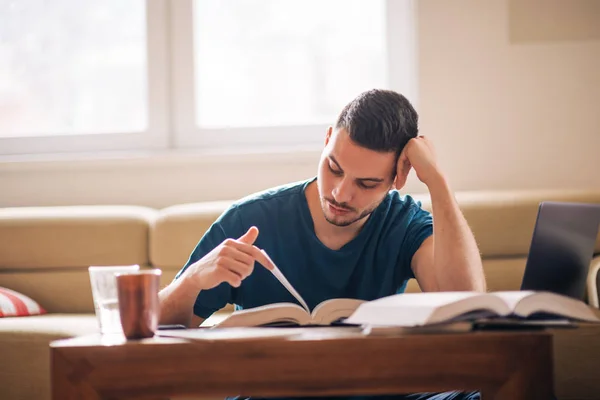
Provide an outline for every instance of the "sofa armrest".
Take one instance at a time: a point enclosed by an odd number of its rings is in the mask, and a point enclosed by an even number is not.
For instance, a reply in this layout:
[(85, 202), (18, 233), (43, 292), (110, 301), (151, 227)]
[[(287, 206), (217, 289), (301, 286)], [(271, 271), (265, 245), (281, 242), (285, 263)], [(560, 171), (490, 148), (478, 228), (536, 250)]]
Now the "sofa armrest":
[(596, 308), (600, 308), (600, 256), (597, 256), (592, 260), (588, 274), (587, 281), (587, 285), (588, 303), (592, 306)]

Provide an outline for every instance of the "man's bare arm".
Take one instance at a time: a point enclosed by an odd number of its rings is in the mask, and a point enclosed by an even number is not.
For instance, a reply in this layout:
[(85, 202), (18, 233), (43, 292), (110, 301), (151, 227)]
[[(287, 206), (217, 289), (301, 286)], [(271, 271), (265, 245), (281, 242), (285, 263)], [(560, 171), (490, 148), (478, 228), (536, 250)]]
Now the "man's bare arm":
[(463, 290), (486, 291), (486, 286), (480, 254), (474, 237), (453, 195), (444, 178), (440, 177), (438, 182), (429, 186), (431, 196), (434, 232), (433, 236), (425, 240), (413, 257), (412, 267), (420, 286), (423, 291), (458, 291)]
[(397, 189), (401, 189), (405, 182), (409, 171), (414, 168), (419, 180), (427, 185), (431, 196), (434, 232), (433, 236), (425, 240), (413, 256), (411, 266), (422, 290), (427, 291), (442, 291), (465, 290), (486, 291), (486, 286), (480, 254), (472, 232), (461, 212), (445, 177), (437, 165), (432, 143), (425, 136), (419, 136), (410, 140), (403, 150), (398, 160), (396, 184)]
[(193, 307), (199, 292), (195, 287), (192, 282), (183, 275), (159, 292), (159, 298), (161, 306), (160, 321), (161, 325), (181, 324), (190, 327), (197, 327), (203, 320), (199, 320), (193, 316)]

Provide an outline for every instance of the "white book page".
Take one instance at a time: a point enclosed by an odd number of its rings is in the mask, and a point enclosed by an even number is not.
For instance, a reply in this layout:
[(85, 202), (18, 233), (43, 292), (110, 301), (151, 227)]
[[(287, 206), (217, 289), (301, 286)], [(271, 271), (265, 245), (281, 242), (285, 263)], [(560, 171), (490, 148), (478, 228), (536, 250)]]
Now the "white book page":
[[(473, 309), (472, 302), (474, 298), (489, 299), (486, 294), (475, 292), (439, 292), (417, 293), (406, 293), (389, 296), (362, 304), (357, 309), (345, 322), (352, 324), (389, 325), (398, 326), (417, 326), (436, 321), (429, 321), (435, 313), (436, 320), (442, 320)], [(502, 302), (497, 298), (497, 303)]]
[(366, 302), (364, 300), (347, 298), (338, 298), (324, 301), (315, 307), (312, 313), (312, 318), (315, 324), (329, 324), (341, 318), (348, 318), (360, 305)]
[(227, 327), (258, 326), (273, 323), (284, 322), (297, 323), (301, 325), (310, 322), (310, 317), (303, 308), (295, 303), (277, 303), (241, 310), (235, 311), (227, 318), (219, 323), (216, 327), (222, 328)]
[[(600, 320), (593, 312), (591, 307), (584, 302), (570, 297), (543, 291), (536, 292), (528, 291), (527, 295), (521, 296), (515, 308), (515, 314), (523, 317), (527, 317), (537, 312), (548, 313), (571, 319), (577, 319), (590, 322), (600, 322)], [(502, 298), (506, 300), (507, 297), (512, 298), (514, 302), (517, 296), (512, 292), (500, 292)]]
[(497, 292), (493, 292), (492, 295), (499, 297), (506, 303), (511, 310), (515, 310), (518, 303), (525, 298), (529, 296), (534, 294), (536, 292), (530, 291), (499, 291)]
[(485, 295), (479, 292), (459, 291), (461, 292), (438, 292), (416, 293), (405, 293), (384, 297), (370, 302), (373, 306), (406, 307), (425, 308), (432, 309), (458, 301), (468, 298)]
[(272, 273), (281, 284), (295, 297), (310, 315), (310, 310), (307, 304), (304, 300), (300, 295), (290, 283), (264, 250), (261, 249), (261, 251), (267, 260), (273, 268), (271, 271)]

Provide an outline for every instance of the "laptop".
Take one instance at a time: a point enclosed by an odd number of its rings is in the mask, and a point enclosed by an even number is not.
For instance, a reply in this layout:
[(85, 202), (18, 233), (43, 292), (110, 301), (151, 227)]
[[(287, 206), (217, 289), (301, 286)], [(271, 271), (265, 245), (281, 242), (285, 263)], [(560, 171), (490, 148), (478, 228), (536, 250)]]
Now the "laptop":
[(600, 204), (553, 202), (541, 202), (540, 204), (529, 253), (521, 286), (521, 290), (533, 290), (554, 292), (580, 300), (584, 300), (589, 266), (594, 254), (594, 250), (600, 222)]

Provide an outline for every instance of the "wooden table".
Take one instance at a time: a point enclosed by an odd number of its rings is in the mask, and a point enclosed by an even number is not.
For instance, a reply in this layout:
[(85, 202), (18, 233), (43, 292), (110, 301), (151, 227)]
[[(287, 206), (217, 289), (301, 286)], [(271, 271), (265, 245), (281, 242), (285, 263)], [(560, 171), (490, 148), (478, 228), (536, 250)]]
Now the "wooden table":
[(405, 393), (456, 390), (481, 390), (483, 399), (550, 399), (553, 387), (552, 336), (543, 332), (483, 332), (382, 336), (328, 333), (318, 337), (308, 328), (307, 334), (286, 338), (274, 338), (226, 340), (197, 340), (157, 337), (140, 341), (127, 342), (121, 337), (83, 337), (51, 342), (52, 380), (52, 399), (60, 400), (167, 398), (171, 396), (199, 395), (208, 396), (242, 395), (253, 396), (314, 396)]

